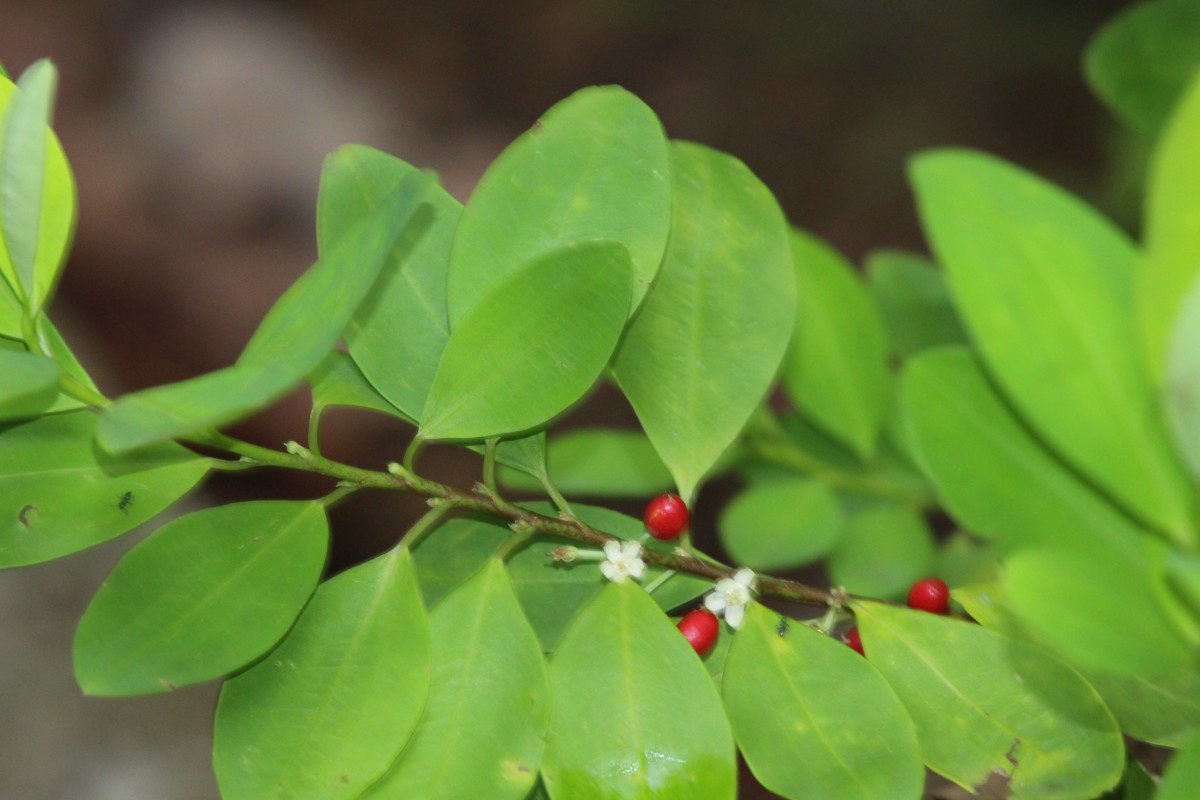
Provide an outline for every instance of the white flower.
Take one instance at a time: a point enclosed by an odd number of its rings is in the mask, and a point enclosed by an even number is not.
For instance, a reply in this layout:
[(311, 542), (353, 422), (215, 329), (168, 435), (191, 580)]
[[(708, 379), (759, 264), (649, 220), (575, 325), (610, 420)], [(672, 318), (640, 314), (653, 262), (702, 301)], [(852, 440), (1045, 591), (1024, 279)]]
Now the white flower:
[(732, 578), (724, 578), (717, 582), (715, 590), (706, 596), (704, 603), (706, 608), (716, 614), (723, 614), (728, 625), (735, 629), (739, 627), (743, 618), (746, 605), (751, 601), (755, 576), (752, 570), (745, 568), (738, 570)]
[(630, 541), (608, 540), (603, 547), (606, 560), (600, 564), (600, 568), (605, 577), (611, 581), (621, 584), (628, 576), (637, 580), (642, 577), (645, 571), (645, 565), (641, 558), (642, 547), (638, 541)]

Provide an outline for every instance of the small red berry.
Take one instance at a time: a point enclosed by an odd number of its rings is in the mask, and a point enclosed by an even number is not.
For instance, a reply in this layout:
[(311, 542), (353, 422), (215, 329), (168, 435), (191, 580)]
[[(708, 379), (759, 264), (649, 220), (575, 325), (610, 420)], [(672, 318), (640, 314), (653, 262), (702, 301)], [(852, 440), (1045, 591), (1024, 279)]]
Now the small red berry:
[(715, 615), (705, 609), (697, 609), (690, 612), (679, 621), (677, 626), (688, 642), (698, 654), (704, 654), (714, 644), (719, 632), (719, 624)]
[(852, 627), (845, 636), (845, 643), (851, 648), (856, 651), (861, 655), (865, 655), (859, 631), (857, 627)]
[(926, 578), (913, 584), (908, 596), (908, 604), (911, 608), (937, 614), (946, 614), (949, 610), (950, 590), (946, 583), (936, 578)]
[(656, 497), (649, 502), (644, 513), (644, 521), (647, 531), (654, 537), (661, 540), (668, 540), (676, 538), (687, 528), (690, 517), (687, 506), (679, 496), (671, 493), (666, 493)]

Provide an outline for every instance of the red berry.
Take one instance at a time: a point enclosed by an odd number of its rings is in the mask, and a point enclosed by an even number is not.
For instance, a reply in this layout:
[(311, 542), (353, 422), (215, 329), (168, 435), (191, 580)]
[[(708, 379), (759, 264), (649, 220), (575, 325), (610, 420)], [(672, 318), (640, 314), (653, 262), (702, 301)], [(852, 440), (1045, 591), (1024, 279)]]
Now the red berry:
[(926, 578), (915, 583), (910, 590), (908, 597), (908, 604), (911, 608), (937, 614), (946, 614), (949, 610), (950, 590), (946, 583), (936, 578)]
[(705, 609), (697, 609), (690, 612), (679, 621), (677, 626), (688, 642), (698, 654), (703, 654), (714, 644), (719, 632), (719, 624), (715, 615)]
[(865, 655), (859, 631), (857, 627), (853, 627), (848, 632), (845, 637), (846, 644), (861, 655)]
[(661, 540), (667, 540), (676, 538), (687, 528), (690, 517), (686, 504), (679, 496), (671, 493), (666, 493), (656, 497), (648, 503), (644, 515), (644, 521), (647, 531), (654, 537)]

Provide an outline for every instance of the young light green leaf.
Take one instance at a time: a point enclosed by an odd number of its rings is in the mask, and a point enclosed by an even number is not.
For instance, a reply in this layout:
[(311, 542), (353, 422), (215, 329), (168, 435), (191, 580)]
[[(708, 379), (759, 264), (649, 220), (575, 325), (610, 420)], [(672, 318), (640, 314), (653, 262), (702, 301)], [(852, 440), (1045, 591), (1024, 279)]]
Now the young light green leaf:
[[(557, 489), (569, 496), (648, 497), (665, 491), (673, 485), (671, 476), (647, 437), (639, 431), (601, 428), (582, 428), (549, 438), (546, 459), (550, 478)], [(504, 469), (500, 474), (502, 482), (511, 487), (527, 491), (539, 491), (543, 486), (537, 478)]]
[(57, 394), (60, 371), (55, 362), (43, 356), (7, 349), (0, 349), (0, 375), (4, 375), (0, 387), (0, 420), (11, 420), (35, 416), (47, 410), (54, 401)]
[(805, 565), (826, 555), (834, 546), (842, 532), (843, 522), (842, 513), (832, 492), (821, 482), (804, 478), (794, 478), (750, 486), (723, 509), (718, 521), (720, 541), (735, 563), (760, 571), (771, 571)]
[(96, 416), (88, 410), (51, 415), (0, 427), (0, 568), (48, 561), (98, 544), (133, 529), (162, 511), (189, 491), (207, 472), (210, 461), (173, 444), (162, 444), (124, 456), (111, 456), (94, 448)]
[(672, 145), (671, 171), (674, 202), (670, 243), (654, 286), (623, 339), (614, 364), (614, 374), (686, 502), (691, 501), (702, 479), (737, 436), (766, 393), (780, 365), (792, 331), (795, 312), (795, 280), (784, 217), (773, 195), (739, 160), (694, 144), (677, 142)]
[(694, 651), (644, 591), (631, 582), (608, 584), (577, 616), (550, 663), (552, 713), (542, 772), (550, 797), (556, 800), (623, 798), (678, 800), (735, 798), (736, 764), (733, 739), (716, 688)]
[(967, 336), (959, 319), (941, 273), (933, 262), (914, 253), (895, 250), (879, 250), (868, 255), (865, 265), (869, 287), (884, 321), (892, 348), (901, 358), (907, 358), (922, 350), (944, 344), (962, 344), (967, 342)]
[(868, 659), (891, 685), (915, 722), (925, 765), (971, 791), (997, 771), (1010, 776), (1009, 789), (1013, 800), (1093, 797), (1114, 786), (1123, 774), (1123, 742), (1115, 722), (1094, 690), (1077, 673), (1044, 650), (969, 623), (928, 613), (864, 602), (852, 603)]
[(1168, 764), (1157, 792), (1154, 796), (1155, 800), (1191, 800), (1200, 794), (1200, 735), (1194, 735), (1191, 739), (1172, 759)]
[(790, 241), (795, 270), (799, 307), (795, 317), (795, 333), (781, 376), (793, 402), (814, 421), (865, 459), (872, 457), (890, 400), (892, 380), (887, 364), (888, 346), (883, 320), (873, 299), (848, 262), (824, 242), (804, 232), (793, 229)]
[(322, 505), (314, 502), (254, 501), (200, 510), (172, 521), (130, 550), (103, 584), (80, 621), (73, 646), (76, 677), (85, 694), (105, 696), (158, 693), (225, 675), (251, 662), (272, 647), (287, 632), (317, 584), (325, 564), (329, 534)]
[(1099, 31), (1086, 50), (1083, 70), (1094, 92), (1124, 122), (1147, 136), (1154, 135), (1163, 124), (1186, 83), (1200, 66), (1200, 10), (1192, 0), (1157, 0), (1136, 4), (1116, 15)]
[(628, 315), (637, 308), (658, 270), (670, 229), (671, 196), (668, 175), (668, 147), (661, 125), (648, 106), (627, 91), (615, 86), (584, 88), (554, 106), (495, 160), (480, 182), (467, 205), (455, 235), (447, 294), (452, 329), (457, 327), (496, 287), (542, 256), (586, 241), (605, 240), (621, 243), (630, 254), (634, 283)]
[(914, 582), (933, 573), (934, 547), (932, 535), (924, 519), (914, 508), (894, 505), (878, 505), (850, 516), (845, 524), (839, 541), (829, 558), (827, 565), (833, 582), (856, 594), (881, 598), (900, 599)]
[(230, 800), (301, 797), (319, 800), (357, 797), (384, 773), (412, 734), (424, 709), (430, 681), (430, 642), (429, 625), (407, 549), (396, 549), (336, 576), (320, 586), (286, 640), (259, 663), (225, 683), (217, 707), (214, 736), (214, 767), (222, 796)]
[(1039, 612), (1026, 621), (1044, 631), (1074, 659), (1114, 669), (1141, 671), (1169, 668), (1192, 658), (1160, 604), (1139, 529), (1052, 457), (999, 397), (970, 353), (960, 349), (939, 349), (911, 360), (900, 388), (905, 413), (918, 456), (950, 512), (973, 533), (998, 543), (1004, 551), (1049, 546), (1070, 549), (1090, 564), (1073, 584), (1080, 593), (1063, 603), (1035, 593), (1024, 596), (1025, 609)]
[(1200, 482), (1200, 271), (1180, 308), (1171, 337), (1167, 361), (1164, 400), (1167, 419), (1177, 448), (1195, 479)]
[[(1163, 386), (1171, 349), (1170, 343), (1173, 326), (1180, 317), (1188, 291), (1200, 277), (1200, 157), (1194, 143), (1200, 139), (1200, 72), (1197, 73), (1176, 108), (1155, 148), (1149, 170), (1145, 207), (1145, 261), (1135, 284), (1135, 310), (1145, 367), (1155, 388)], [(1197, 42), (1200, 47), (1200, 13), (1195, 13)]]
[(749, 609), (730, 647), (722, 681), (722, 695), (740, 749), (755, 776), (769, 790), (791, 800), (826, 798), (841, 800), (881, 800), (919, 797), (925, 779), (914, 723), (892, 689), (864, 659), (842, 643), (800, 624), (779, 628), (778, 615), (755, 603)]
[(445, 348), (421, 418), (420, 435), (426, 439), (481, 439), (526, 431), (539, 427), (580, 400), (600, 376), (611, 357), (627, 318), (631, 281), (629, 255), (622, 246), (609, 242), (592, 242), (553, 252), (522, 269), (481, 299), (456, 326)]
[(385, 261), (392, 255), (393, 246), (417, 213), (431, 185), (431, 178), (416, 172), (405, 179), (372, 214), (364, 219), (298, 280), (272, 307), (234, 366), (182, 382), (161, 386), (124, 396), (103, 411), (98, 440), (109, 452), (120, 452), (157, 441), (227, 424), (275, 401), (320, 364), (336, 343), (352, 314), (371, 289)]
[(366, 800), (391, 799), (453, 800), (475, 798), (522, 800), (530, 790), (538, 774), (550, 712), (546, 667), (536, 635), (525, 618), (502, 563), (494, 558), (473, 578), (450, 595), (430, 613), (432, 682), (423, 718), (413, 738), (381, 780), (360, 796)]
[(910, 169), (924, 229), (948, 275), (958, 305), (986, 364), (1004, 391), (1031, 424), (1063, 457), (1139, 516), (1178, 543), (1194, 540), (1190, 489), (1159, 421), (1156, 399), (1142, 370), (1130, 310), (1133, 277), (1140, 263), (1132, 244), (1117, 228), (1074, 197), (1032, 175), (985, 154), (944, 149), (917, 157)]
[(31, 65), (20, 78), (16, 90), (7, 79), (0, 79), (0, 107), (3, 111), (3, 134), (0, 144), (0, 230), (4, 246), (0, 248), (0, 270), (32, 317), (40, 313), (52, 293), (74, 232), (77, 202), (74, 180), (60, 144), (49, 127), (58, 75), (50, 61), (40, 60)]
[[(371, 293), (355, 313), (345, 332), (348, 349), (357, 364), (380, 394), (414, 420), (419, 417), (449, 333), (445, 293), (451, 245), (462, 206), (440, 187), (433, 184), (415, 218), (395, 246)], [(418, 172), (416, 168), (383, 152), (353, 144), (337, 151), (325, 163), (318, 202), (318, 244), (322, 254), (334, 246), (340, 237), (352, 230), (355, 222), (371, 213), (403, 180)]]

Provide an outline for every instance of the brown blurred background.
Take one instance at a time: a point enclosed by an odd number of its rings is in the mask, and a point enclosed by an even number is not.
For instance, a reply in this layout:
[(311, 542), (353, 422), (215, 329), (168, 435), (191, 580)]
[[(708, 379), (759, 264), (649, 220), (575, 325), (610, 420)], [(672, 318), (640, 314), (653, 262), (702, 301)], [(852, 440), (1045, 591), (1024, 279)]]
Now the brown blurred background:
[[(314, 207), (322, 158), (342, 142), (368, 143), (439, 173), (448, 189), (463, 201), (493, 156), (551, 105), (583, 85), (618, 82), (656, 109), (669, 134), (724, 149), (740, 157), (774, 190), (792, 221), (826, 238), (856, 260), (875, 246), (922, 247), (904, 176), (905, 157), (922, 148), (953, 144), (985, 148), (1059, 181), (1131, 225), (1137, 188), (1123, 183), (1127, 149), (1079, 76), (1080, 53), (1091, 32), (1123, 3), (1106, 0), (889, 0), (498, 2), (479, 0), (408, 3), (379, 0), (202, 3), (141, 0), (0, 0), (0, 59), (14, 76), (39, 57), (52, 57), (62, 73), (55, 124), (76, 173), (81, 209), (76, 244), (52, 314), (109, 396), (230, 365), (271, 303), (315, 258)], [(70, 674), (70, 644), (74, 625), (105, 573), (133, 541), (130, 537), (61, 562), (0, 575), (0, 800), (210, 800), (217, 795), (208, 760), (214, 687), (191, 688), (163, 697), (113, 701), (81, 698)], [(338, 509), (335, 565), (351, 563), (393, 541), (422, 504), (378, 496)], [(330, 421), (333, 454), (374, 467), (399, 457), (409, 433), (381, 419), (348, 413)], [(255, 496), (314, 496), (328, 487), (288, 475), (213, 479), (191, 502), (208, 504)], [(270, 446), (305, 435), (308, 399), (301, 392), (237, 429), (239, 436)], [(440, 477), (474, 480), (457, 459), (434, 450), (422, 463)], [(605, 394), (581, 418), (628, 420), (628, 409), (604, 406)]]

